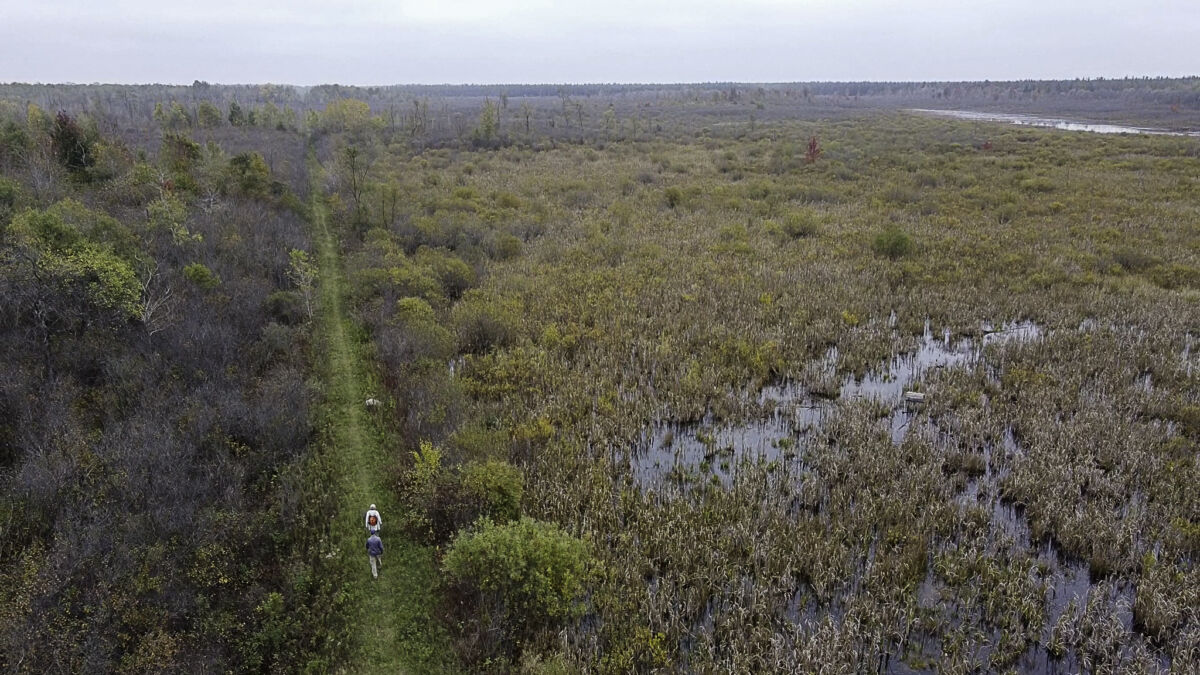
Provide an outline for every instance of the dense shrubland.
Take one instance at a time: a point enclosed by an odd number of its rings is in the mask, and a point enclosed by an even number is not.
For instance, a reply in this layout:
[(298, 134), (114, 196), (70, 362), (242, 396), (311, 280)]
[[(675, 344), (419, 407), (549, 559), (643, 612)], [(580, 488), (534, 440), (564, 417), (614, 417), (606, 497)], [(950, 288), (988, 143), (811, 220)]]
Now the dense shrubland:
[[(203, 146), (182, 134), (168, 134), (149, 154), (133, 151), (120, 139), (98, 133), (94, 121), (30, 108), (25, 116), (5, 119), (3, 217), (0, 222), (0, 341), (4, 355), (0, 397), (0, 659), (7, 669), (76, 672), (293, 669), (333, 653), (341, 619), (317, 608), (336, 606), (337, 579), (317, 564), (331, 494), (314, 479), (312, 401), (308, 362), (309, 332), (289, 252), (310, 247), (297, 199), (271, 172), (257, 151), (229, 155), (214, 142)], [(282, 135), (269, 141), (303, 159), (303, 138)]]

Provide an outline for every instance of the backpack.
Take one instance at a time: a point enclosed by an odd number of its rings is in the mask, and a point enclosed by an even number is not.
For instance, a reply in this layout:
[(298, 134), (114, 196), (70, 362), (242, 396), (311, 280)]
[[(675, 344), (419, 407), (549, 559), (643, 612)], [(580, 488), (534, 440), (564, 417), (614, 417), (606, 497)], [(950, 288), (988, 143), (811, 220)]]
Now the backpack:
[(372, 526), (376, 525), (378, 522), (378, 518), (374, 515), (370, 515), (368, 518), (368, 524)]

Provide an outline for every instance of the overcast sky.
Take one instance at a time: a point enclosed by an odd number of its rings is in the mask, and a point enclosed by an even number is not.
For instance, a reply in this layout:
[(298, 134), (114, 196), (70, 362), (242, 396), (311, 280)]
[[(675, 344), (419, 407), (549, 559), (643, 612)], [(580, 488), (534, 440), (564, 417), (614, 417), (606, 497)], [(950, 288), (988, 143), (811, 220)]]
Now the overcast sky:
[(0, 81), (47, 82), (189, 83), (198, 79), (216, 83), (369, 84), (428, 83), (786, 81), (835, 80), (951, 80), (1200, 75), (1200, 0), (1105, 1), (1101, 0), (581, 0), (189, 0), (0, 0)]

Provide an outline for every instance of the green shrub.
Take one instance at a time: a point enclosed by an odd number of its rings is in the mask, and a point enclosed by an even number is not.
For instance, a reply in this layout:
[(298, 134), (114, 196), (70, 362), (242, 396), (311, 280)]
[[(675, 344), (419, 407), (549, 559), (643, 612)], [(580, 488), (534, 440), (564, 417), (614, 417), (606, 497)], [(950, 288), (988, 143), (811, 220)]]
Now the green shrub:
[(263, 156), (257, 152), (245, 152), (235, 156), (230, 160), (228, 168), (228, 176), (230, 181), (241, 194), (261, 197), (269, 194), (270, 184), (270, 170)]
[(1144, 271), (1158, 264), (1159, 260), (1155, 257), (1142, 252), (1129, 249), (1123, 249), (1113, 254), (1113, 259), (1120, 267), (1129, 272), (1135, 273)]
[[(457, 187), (452, 190), (452, 196), (456, 199), (467, 201), (473, 201), (478, 197), (477, 193), (472, 187), (466, 186), (460, 186), (462, 187)], [(471, 166), (469, 164), (467, 168)]]
[(677, 207), (682, 202), (683, 194), (679, 188), (671, 186), (665, 189), (664, 192), (664, 197), (668, 206), (673, 209)]
[(443, 560), (443, 571), (460, 601), (456, 604), (462, 629), (472, 635), (480, 651), (465, 656), (475, 661), (498, 657), (517, 658), (525, 644), (544, 630), (551, 630), (582, 613), (584, 593), (589, 562), (587, 543), (564, 532), (551, 523), (537, 521), (526, 517), (508, 524), (496, 524), (486, 519), (480, 521), (471, 530), (460, 533), (449, 547)]
[(16, 183), (6, 178), (0, 177), (0, 215), (7, 213), (13, 209), (17, 203), (20, 193), (20, 189)]
[(455, 344), (453, 335), (437, 321), (432, 307), (425, 301), (419, 298), (407, 297), (398, 301), (391, 326), (382, 331), (380, 337), (380, 358), (395, 373), (407, 368), (412, 364), (433, 361), (443, 365), (453, 354)]
[(804, 211), (793, 211), (785, 217), (781, 226), (783, 232), (793, 239), (813, 236), (818, 233), (818, 225), (816, 219), (811, 213)]
[(64, 222), (61, 216), (51, 211), (44, 212), (32, 210), (28, 210), (17, 215), (9, 224), (7, 230), (16, 240), (46, 251), (57, 253), (71, 252), (85, 245), (85, 239), (76, 227)]
[(416, 297), (403, 297), (396, 302), (394, 318), (397, 322), (406, 325), (424, 322), (436, 322), (436, 315), (431, 305), (423, 299)]
[(146, 210), (148, 218), (147, 223), (151, 229), (160, 229), (174, 231), (178, 228), (182, 227), (187, 217), (187, 209), (185, 204), (177, 197), (169, 193), (165, 193), (161, 196), (147, 205)]
[(734, 223), (721, 227), (718, 233), (719, 241), (726, 243), (736, 243), (745, 242), (749, 236), (745, 226), (740, 223)]
[(210, 102), (206, 101), (202, 101), (197, 107), (196, 116), (197, 126), (204, 128), (213, 128), (221, 126), (224, 122), (224, 118), (220, 110)]
[(523, 248), (523, 243), (519, 238), (510, 234), (501, 234), (496, 237), (492, 249), (492, 257), (498, 260), (507, 260), (518, 257), (521, 253)]
[(1186, 288), (1200, 288), (1200, 268), (1179, 264), (1158, 265), (1149, 270), (1148, 275), (1151, 281), (1162, 288), (1170, 290)]
[(417, 451), (412, 451), (413, 465), (406, 477), (405, 493), (412, 507), (409, 512), (411, 522), (407, 524), (417, 533), (426, 533), (430, 528), (430, 507), (441, 483), (444, 479), (445, 471), (442, 466), (442, 451), (427, 440), (421, 440)]
[(1057, 188), (1051, 179), (1043, 177), (1036, 177), (1023, 180), (1019, 183), (1019, 188), (1026, 192), (1043, 193), (1047, 193), (1052, 192)]
[(29, 138), (23, 124), (19, 124), (12, 120), (7, 120), (0, 124), (0, 160), (22, 156), (29, 144)]
[(898, 259), (910, 253), (914, 246), (911, 237), (897, 226), (890, 226), (875, 236), (871, 246), (875, 253), (893, 259)]
[(484, 353), (494, 348), (510, 346), (515, 342), (520, 322), (519, 314), (507, 306), (493, 304), (475, 291), (465, 296), (452, 310), (452, 320), (457, 332), (459, 349), (465, 353)]
[(997, 206), (993, 209), (992, 214), (995, 218), (997, 223), (1002, 224), (1007, 224), (1013, 222), (1021, 213), (1020, 207), (1014, 203), (1004, 203)]
[(520, 504), (524, 486), (522, 474), (517, 468), (506, 462), (494, 460), (483, 462), (470, 462), (463, 467), (461, 479), (462, 485), (467, 495), (479, 504), (483, 513), (492, 519), (503, 522), (516, 519), (520, 513)]
[(200, 288), (207, 290), (214, 288), (222, 283), (220, 277), (206, 266), (198, 262), (189, 264), (185, 267), (183, 271), (185, 278)]
[(433, 275), (438, 281), (445, 296), (451, 299), (458, 299), (469, 288), (474, 285), (476, 278), (475, 271), (464, 261), (448, 251), (423, 248), (417, 252), (417, 261), (432, 271)]
[(519, 209), (521, 206), (521, 200), (514, 194), (507, 192), (500, 192), (495, 197), (495, 202), (498, 207), (508, 209)]
[(399, 295), (435, 299), (442, 298), (444, 289), (441, 281), (436, 278), (436, 272), (427, 266), (415, 263), (411, 260), (406, 259), (397, 262), (395, 266), (383, 271), (385, 281), (379, 286), (389, 286)]

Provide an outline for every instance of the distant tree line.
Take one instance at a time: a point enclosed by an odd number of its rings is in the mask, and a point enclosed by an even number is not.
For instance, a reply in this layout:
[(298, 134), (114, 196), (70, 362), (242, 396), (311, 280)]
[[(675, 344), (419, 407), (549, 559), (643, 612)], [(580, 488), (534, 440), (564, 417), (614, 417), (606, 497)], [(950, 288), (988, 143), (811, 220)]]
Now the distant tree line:
[(332, 85), (305, 87), (286, 85), (221, 85), (198, 81), (190, 85), (75, 85), (0, 84), (0, 101), (19, 108), (31, 103), (43, 109), (88, 116), (107, 134), (156, 124), (176, 129), (255, 126), (295, 130), (311, 128), (313, 117), (344, 100), (362, 101), (390, 132), (414, 131), (438, 142), (470, 136), (473, 126), (461, 120), (476, 116), (487, 101), (496, 106), (498, 131), (523, 129), (546, 138), (571, 139), (619, 126), (603, 117), (610, 106), (617, 117), (641, 113), (645, 118), (669, 116), (678, 105), (724, 106), (727, 114), (765, 118), (808, 117), (814, 112), (859, 107), (939, 105), (1004, 105), (1019, 111), (1035, 108), (1111, 112), (1115, 109), (1174, 111), (1178, 123), (1193, 123), (1200, 114), (1200, 78), (1145, 78), (952, 82), (849, 82), (630, 84), (395, 85), (367, 87)]

